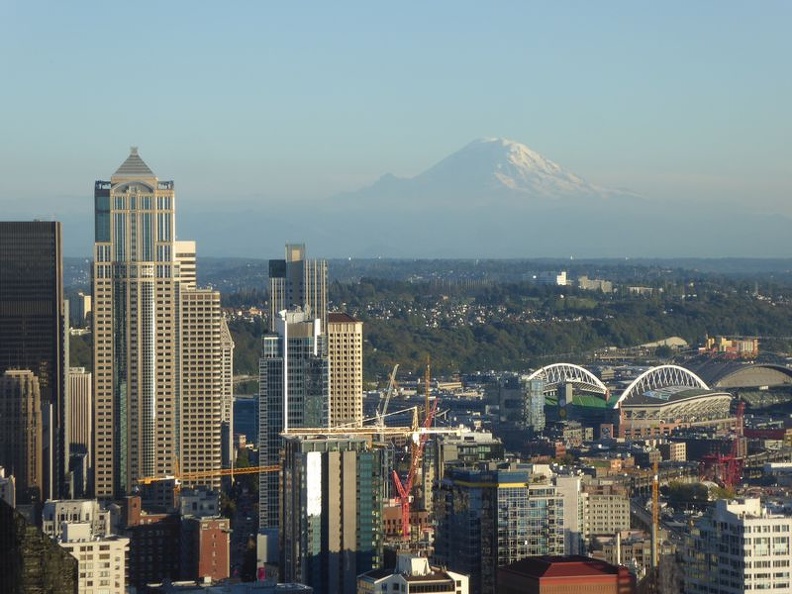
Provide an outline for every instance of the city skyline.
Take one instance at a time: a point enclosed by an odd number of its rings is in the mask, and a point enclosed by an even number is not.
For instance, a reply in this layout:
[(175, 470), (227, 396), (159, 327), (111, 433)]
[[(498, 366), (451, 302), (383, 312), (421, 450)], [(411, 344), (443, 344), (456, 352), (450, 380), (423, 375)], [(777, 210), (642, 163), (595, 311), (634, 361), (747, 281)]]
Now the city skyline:
[[(621, 1), (605, 5), (549, 6), (532, 3), (400, 5), (399, 10), (346, 3), (304, 10), (289, 6), (240, 5), (234, 12), (177, 3), (153, 11), (157, 43), (129, 45), (105, 42), (105, 23), (134, 21), (148, 6), (63, 8), (54, 3), (5, 6), (2, 42), (9, 90), (2, 127), (9, 144), (0, 150), (0, 200), (12, 218), (74, 219), (90, 217), (90, 191), (83, 182), (110, 165), (109, 149), (144, 143), (147, 157), (181, 179), (180, 193), (195, 211), (211, 211), (218, 196), (238, 209), (325, 203), (335, 195), (368, 186), (385, 173), (411, 178), (475, 138), (497, 136), (517, 139), (593, 183), (625, 188), (664, 204), (733, 206), (771, 215), (790, 216), (788, 175), (790, 119), (786, 114), (792, 91), (784, 60), (792, 43), (783, 29), (792, 9), (785, 2), (764, 2), (761, 11), (738, 2), (639, 6)], [(154, 68), (156, 83), (120, 90), (102, 81), (109, 72), (132, 72), (143, 64)], [(293, 233), (286, 241), (316, 239)], [(87, 255), (67, 248), (66, 255)]]

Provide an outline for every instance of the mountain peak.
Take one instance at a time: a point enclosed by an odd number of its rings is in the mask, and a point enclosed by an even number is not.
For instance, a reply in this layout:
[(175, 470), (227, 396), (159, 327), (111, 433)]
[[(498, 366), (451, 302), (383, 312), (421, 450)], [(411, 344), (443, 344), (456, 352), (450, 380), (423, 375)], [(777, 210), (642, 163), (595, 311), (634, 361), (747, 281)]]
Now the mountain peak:
[(401, 208), (408, 204), (423, 207), (430, 203), (457, 208), (474, 208), (482, 206), (538, 206), (544, 203), (568, 202), (578, 200), (589, 202), (620, 196), (625, 197), (630, 193), (595, 186), (523, 144), (507, 138), (496, 137), (476, 139), (413, 178), (398, 178), (389, 174), (382, 176), (374, 185), (354, 193), (359, 196), (370, 196), (373, 203), (397, 199)]
[(482, 138), (473, 141), (415, 178), (418, 183), (436, 183), (442, 180), (453, 180), (470, 189), (476, 189), (480, 192), (503, 190), (515, 191), (540, 198), (560, 198), (571, 193), (597, 194), (596, 189), (579, 177), (562, 169), (559, 165), (519, 142), (504, 138)]

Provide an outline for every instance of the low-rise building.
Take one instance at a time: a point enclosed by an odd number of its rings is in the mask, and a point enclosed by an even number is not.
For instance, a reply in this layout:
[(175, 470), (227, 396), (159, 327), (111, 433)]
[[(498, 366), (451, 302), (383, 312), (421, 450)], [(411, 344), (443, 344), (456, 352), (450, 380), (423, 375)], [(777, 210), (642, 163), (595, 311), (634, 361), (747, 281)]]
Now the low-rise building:
[(579, 594), (583, 592), (595, 592), (599, 594), (629, 594), (635, 592), (635, 580), (626, 567), (613, 565), (588, 557), (572, 555), (573, 556), (551, 556), (529, 557), (499, 568), (498, 573), (498, 594)]
[(357, 594), (377, 594), (387, 592), (398, 592), (402, 594), (431, 593), (469, 594), (468, 576), (463, 574), (431, 566), (427, 558), (404, 554), (399, 554), (396, 568), (373, 570), (365, 573), (357, 577)]

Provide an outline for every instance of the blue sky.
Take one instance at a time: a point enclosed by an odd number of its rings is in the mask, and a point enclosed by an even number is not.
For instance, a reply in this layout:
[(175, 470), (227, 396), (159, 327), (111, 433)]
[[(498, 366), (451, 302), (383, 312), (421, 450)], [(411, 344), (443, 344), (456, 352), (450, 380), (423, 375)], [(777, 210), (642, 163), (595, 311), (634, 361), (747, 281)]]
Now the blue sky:
[(413, 176), (477, 137), (502, 136), (518, 140), (594, 183), (627, 188), (662, 200), (751, 202), (758, 209), (792, 214), (789, 165), (792, 161), (792, 67), (791, 3), (785, 1), (549, 2), (235, 2), (4, 2), (0, 2), (0, 140), (0, 206), (5, 212), (37, 217), (68, 211), (90, 211), (93, 179), (109, 177), (134, 144), (161, 179), (176, 179), (181, 204), (205, 205), (214, 199), (278, 201), (324, 197), (370, 183), (385, 172)]

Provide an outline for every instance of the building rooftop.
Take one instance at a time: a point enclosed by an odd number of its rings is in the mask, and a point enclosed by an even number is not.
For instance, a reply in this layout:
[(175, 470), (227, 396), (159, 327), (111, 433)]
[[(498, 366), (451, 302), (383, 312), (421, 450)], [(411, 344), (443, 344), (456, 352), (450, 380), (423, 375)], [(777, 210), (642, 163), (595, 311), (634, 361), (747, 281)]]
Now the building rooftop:
[(354, 323), (360, 321), (346, 313), (340, 312), (332, 312), (328, 314), (328, 323)]
[(154, 173), (151, 170), (138, 154), (138, 150), (137, 147), (131, 147), (129, 156), (115, 172), (114, 177), (144, 177), (148, 178), (155, 177)]
[(588, 557), (576, 555), (567, 556), (548, 556), (528, 557), (508, 565), (502, 569), (519, 574), (538, 578), (613, 575), (618, 574), (618, 567), (603, 561)]

